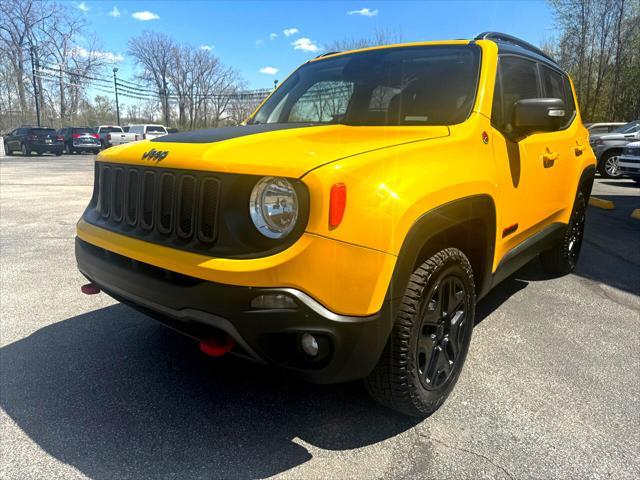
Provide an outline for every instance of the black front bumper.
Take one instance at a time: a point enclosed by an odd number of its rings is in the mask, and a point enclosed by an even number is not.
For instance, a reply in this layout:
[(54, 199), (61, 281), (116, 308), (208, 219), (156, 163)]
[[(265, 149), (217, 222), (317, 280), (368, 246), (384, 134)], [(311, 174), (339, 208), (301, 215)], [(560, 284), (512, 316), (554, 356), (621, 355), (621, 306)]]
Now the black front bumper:
[[(86, 277), (111, 296), (196, 339), (205, 340), (224, 334), (231, 335), (237, 342), (235, 353), (259, 362), (279, 366), (306, 380), (316, 383), (334, 383), (355, 380), (367, 376), (374, 368), (385, 346), (392, 327), (396, 302), (387, 301), (377, 314), (365, 317), (353, 317), (334, 314), (300, 291), (286, 288), (262, 288), (226, 285), (190, 277), (136, 261), (95, 246), (76, 237), (76, 257), (79, 269)], [(294, 298), (296, 307), (283, 309), (260, 309), (251, 306), (252, 299), (264, 294), (283, 294)], [(300, 338), (303, 333), (310, 333), (317, 337), (322, 347), (320, 358), (312, 359), (300, 349)]]

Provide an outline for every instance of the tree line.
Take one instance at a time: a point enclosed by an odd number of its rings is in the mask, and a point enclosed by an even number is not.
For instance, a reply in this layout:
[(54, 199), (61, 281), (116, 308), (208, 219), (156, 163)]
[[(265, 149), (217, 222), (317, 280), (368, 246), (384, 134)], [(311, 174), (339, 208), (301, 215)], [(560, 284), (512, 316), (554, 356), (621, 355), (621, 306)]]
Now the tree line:
[(236, 124), (245, 119), (269, 92), (265, 90), (245, 94), (247, 84), (237, 70), (225, 64), (209, 50), (179, 43), (165, 34), (147, 31), (129, 40), (127, 53), (141, 69), (142, 73), (133, 80), (115, 79), (113, 69), (122, 58), (105, 50), (98, 36), (88, 31), (87, 19), (77, 8), (50, 0), (1, 0), (0, 5), (0, 132), (36, 120), (35, 109), (37, 96), (42, 123), (56, 127), (67, 125), (91, 125), (116, 122), (115, 85), (117, 81), (121, 122), (160, 122), (181, 128), (217, 127), (224, 123)]
[[(88, 31), (86, 19), (77, 8), (50, 0), (1, 0), (0, 5), (0, 131), (25, 123), (35, 123), (35, 99), (37, 95), (43, 123), (54, 126), (115, 122), (116, 111), (112, 70), (122, 58), (105, 51), (98, 36)], [(235, 68), (225, 64), (209, 50), (182, 43), (163, 33), (147, 31), (129, 40), (127, 53), (142, 72), (136, 79), (117, 78), (122, 123), (152, 121), (189, 129), (240, 123), (255, 109), (268, 91), (245, 95), (246, 82)], [(555, 34), (541, 45), (570, 75), (575, 85), (584, 121), (625, 121), (640, 118), (640, 0), (548, 0), (556, 20)], [(400, 30), (376, 29), (369, 37), (335, 40), (327, 45), (326, 51), (343, 50), (403, 41)]]
[(570, 75), (574, 83), (582, 116), (585, 122), (616, 121), (630, 121), (640, 118), (640, 0), (549, 0), (554, 12), (559, 33), (542, 45)]

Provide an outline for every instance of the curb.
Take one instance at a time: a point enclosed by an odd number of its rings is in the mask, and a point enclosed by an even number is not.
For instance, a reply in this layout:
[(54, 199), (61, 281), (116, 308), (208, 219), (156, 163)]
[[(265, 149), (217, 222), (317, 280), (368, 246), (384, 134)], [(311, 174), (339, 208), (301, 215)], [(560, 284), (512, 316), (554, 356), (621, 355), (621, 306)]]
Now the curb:
[(640, 208), (638, 209), (634, 209), (631, 214), (631, 217), (637, 220), (640, 220)]
[(615, 206), (613, 202), (608, 200), (601, 199), (596, 197), (590, 197), (589, 200), (589, 205), (598, 208), (607, 210), (611, 210), (615, 208)]

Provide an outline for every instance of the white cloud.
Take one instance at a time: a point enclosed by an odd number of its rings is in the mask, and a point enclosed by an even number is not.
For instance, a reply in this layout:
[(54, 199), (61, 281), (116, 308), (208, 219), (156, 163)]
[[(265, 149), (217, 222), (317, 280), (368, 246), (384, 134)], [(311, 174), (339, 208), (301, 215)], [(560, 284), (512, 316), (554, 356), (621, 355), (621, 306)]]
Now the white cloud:
[(90, 51), (80, 46), (75, 46), (71, 51), (71, 56), (74, 57), (86, 58), (101, 59), (109, 63), (118, 63), (124, 61), (124, 57), (120, 54), (114, 54), (113, 52), (105, 51)]
[(255, 42), (256, 46), (260, 46), (264, 44), (264, 40), (262, 39), (257, 39)]
[(296, 40), (292, 43), (295, 50), (301, 50), (307, 52), (318, 52), (320, 49), (320, 47), (308, 38), (303, 37)]
[(363, 9), (348, 11), (347, 14), (350, 15), (358, 15), (372, 17), (377, 15), (378, 13), (378, 9), (372, 10), (368, 8), (361, 8)]
[(299, 33), (299, 30), (296, 28), (289, 28), (283, 30), (284, 35), (287, 37), (291, 36), (297, 33)]
[(143, 10), (145, 11), (140, 11), (132, 13), (132, 17), (140, 21), (146, 21), (155, 20), (161, 18), (156, 14), (147, 10)]
[(271, 75), (275, 75), (279, 70), (279, 69), (274, 67), (268, 66), (259, 69), (259, 73), (261, 73)]
[(213, 45), (201, 45), (200, 48), (201, 50), (210, 51), (214, 49), (216, 47)]
[(115, 5), (113, 8), (108, 14), (113, 17), (116, 18), (120, 16), (121, 16), (121, 12), (119, 10)]
[(271, 40), (275, 40), (273, 39), (277, 38), (278, 35), (275, 33), (271, 33), (269, 36)]
[(84, 1), (77, 4), (78, 9), (79, 9), (84, 12), (88, 12), (90, 10), (89, 5), (88, 7)]

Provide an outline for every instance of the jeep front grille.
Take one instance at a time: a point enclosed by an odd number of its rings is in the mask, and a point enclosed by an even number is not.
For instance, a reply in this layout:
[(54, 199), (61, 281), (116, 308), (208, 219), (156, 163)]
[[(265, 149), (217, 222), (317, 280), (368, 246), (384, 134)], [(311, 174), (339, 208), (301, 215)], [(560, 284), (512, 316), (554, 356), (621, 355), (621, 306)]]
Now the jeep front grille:
[(170, 246), (183, 246), (190, 243), (195, 247), (206, 248), (212, 246), (216, 241), (218, 230), (218, 215), (220, 199), (220, 181), (215, 175), (208, 172), (198, 172), (119, 164), (96, 163), (94, 194), (85, 219), (111, 230), (160, 243), (166, 243)]

